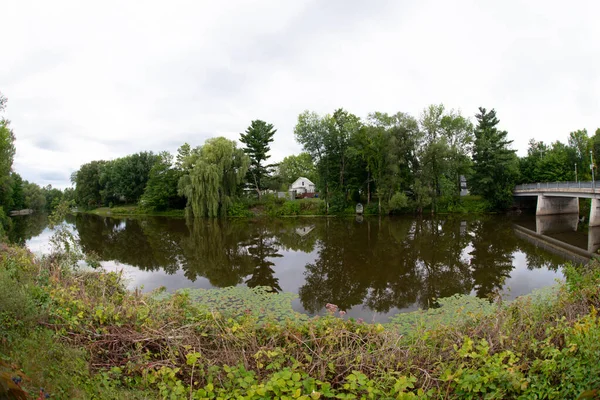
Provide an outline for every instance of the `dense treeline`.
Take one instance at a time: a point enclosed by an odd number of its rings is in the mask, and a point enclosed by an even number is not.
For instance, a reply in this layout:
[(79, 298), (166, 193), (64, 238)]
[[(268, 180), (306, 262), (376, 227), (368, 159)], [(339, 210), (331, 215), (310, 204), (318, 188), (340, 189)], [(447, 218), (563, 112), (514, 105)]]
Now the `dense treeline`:
[(459, 201), (462, 175), (470, 179), (471, 193), (482, 196), (491, 208), (503, 208), (509, 204), (511, 191), (519, 176), (519, 162), (506, 137), (507, 133), (498, 128), (499, 121), (494, 110), (479, 109), (475, 125), (458, 111), (448, 110), (442, 105), (431, 105), (417, 118), (405, 113), (388, 114), (377, 112), (369, 114), (365, 120), (343, 109), (336, 110), (333, 114), (321, 115), (307, 111), (299, 115), (294, 131), (295, 138), (303, 147), (303, 153), (287, 157), (278, 164), (269, 164), (270, 145), (276, 132), (274, 125), (255, 119), (240, 137), (241, 149), (236, 142), (221, 137), (209, 139), (202, 145), (194, 148), (186, 143), (179, 148), (176, 160), (167, 152), (156, 155), (148, 151), (109, 161), (93, 161), (82, 166), (72, 177), (75, 188), (75, 200), (80, 207), (89, 208), (127, 204), (137, 204), (153, 212), (186, 207), (190, 215), (205, 217), (226, 216), (241, 196), (260, 198), (269, 191), (285, 191), (301, 175), (316, 183), (320, 198), (324, 200), (327, 213), (339, 213), (358, 202), (363, 202), (379, 213), (448, 209), (448, 204)]
[[(519, 166), (520, 172), (519, 183), (570, 181), (580, 181), (591, 180), (592, 176), (591, 165), (595, 168), (600, 157), (600, 127), (593, 136), (589, 136), (586, 129), (570, 132), (566, 145), (558, 140), (548, 145), (542, 141), (530, 140), (527, 155), (519, 160)], [(595, 179), (598, 176), (595, 169)]]
[[(279, 164), (269, 164), (270, 150), (276, 131), (274, 125), (255, 119), (240, 137), (241, 147), (234, 141), (221, 137), (210, 139), (195, 148), (186, 143), (179, 148), (176, 157), (168, 152), (142, 152), (109, 161), (97, 160), (83, 165), (70, 177), (74, 187), (63, 192), (50, 186), (44, 187), (23, 180), (11, 167), (15, 152), (15, 138), (8, 120), (0, 118), (0, 220), (5, 228), (9, 224), (4, 212), (19, 209), (52, 210), (63, 197), (84, 209), (130, 204), (135, 204), (148, 211), (186, 209), (190, 216), (205, 217), (227, 216), (240, 209), (239, 200), (245, 197), (261, 199), (267, 192), (284, 191), (301, 175), (315, 182), (326, 213), (340, 213), (359, 202), (366, 203), (371, 213), (417, 212), (451, 210), (460, 202), (461, 178), (465, 176), (471, 194), (480, 196), (488, 209), (503, 209), (510, 205), (512, 189), (516, 183), (591, 179), (590, 165), (600, 158), (600, 129), (590, 138), (586, 130), (571, 131), (567, 145), (558, 141), (549, 145), (532, 139), (526, 156), (518, 159), (505, 132), (500, 129), (495, 110), (479, 109), (473, 121), (454, 110), (448, 110), (442, 104), (426, 107), (418, 118), (402, 112), (392, 114), (373, 112), (363, 119), (341, 108), (324, 116), (307, 110), (299, 115), (293, 134), (304, 150), (300, 154), (287, 156)], [(6, 107), (6, 99), (0, 95), (0, 112)]]

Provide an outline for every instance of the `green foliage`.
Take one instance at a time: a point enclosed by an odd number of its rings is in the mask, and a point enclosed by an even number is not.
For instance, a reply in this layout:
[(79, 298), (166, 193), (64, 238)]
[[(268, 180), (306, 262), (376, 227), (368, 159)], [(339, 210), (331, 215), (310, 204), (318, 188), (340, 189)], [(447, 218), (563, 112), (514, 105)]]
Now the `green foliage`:
[(390, 319), (390, 323), (398, 327), (401, 332), (408, 335), (412, 332), (419, 332), (420, 329), (432, 330), (455, 323), (467, 323), (491, 315), (497, 311), (497, 305), (493, 304), (489, 300), (467, 295), (455, 295), (450, 297), (438, 299), (434, 307), (428, 309), (415, 312), (398, 314)]
[(234, 202), (228, 209), (226, 214), (230, 217), (253, 217), (254, 215), (247, 207), (244, 203), (240, 202)]
[(408, 206), (408, 198), (404, 193), (396, 192), (390, 199), (387, 206), (387, 212), (390, 213), (405, 211)]
[(186, 289), (178, 291), (177, 294), (187, 296), (190, 300), (209, 311), (221, 313), (224, 317), (229, 318), (246, 317), (251, 316), (258, 321), (266, 322), (284, 321), (293, 319), (297, 321), (306, 319), (306, 315), (295, 312), (291, 306), (291, 302), (298, 296), (292, 293), (273, 293), (272, 287), (257, 286), (252, 288), (235, 286), (219, 289)]
[(103, 164), (100, 171), (99, 182), (101, 189), (100, 193), (102, 204), (107, 205), (111, 202), (118, 204), (137, 203), (143, 194), (150, 176), (150, 173), (155, 163), (159, 161), (160, 157), (152, 152), (140, 152), (110, 161)]
[(315, 165), (310, 154), (306, 152), (303, 152), (297, 155), (291, 155), (286, 157), (278, 164), (276, 176), (279, 176), (282, 184), (286, 189), (297, 179), (302, 176), (307, 178), (313, 182), (318, 182)]
[(6, 234), (9, 230), (11, 226), (11, 221), (9, 217), (5, 214), (3, 207), (0, 206), (0, 243), (2, 243), (4, 238)]
[(273, 140), (273, 137), (276, 132), (273, 125), (261, 120), (254, 120), (244, 133), (240, 133), (240, 142), (245, 145), (244, 152), (249, 156), (250, 160), (246, 178), (249, 185), (255, 189), (260, 199), (262, 191), (265, 187), (264, 181), (271, 173), (272, 166), (263, 164), (270, 158), (269, 152), (270, 150), (270, 144)]
[(32, 209), (37, 211), (44, 210), (46, 206), (46, 197), (44, 191), (36, 184), (25, 181), (23, 184), (23, 194), (25, 199), (24, 202), (24, 207), (28, 209)]
[(72, 182), (75, 186), (75, 200), (78, 206), (87, 209), (96, 208), (102, 204), (102, 194), (103, 186), (100, 180), (103, 168), (107, 163), (104, 161), (92, 161), (92, 162), (82, 165), (79, 170), (73, 173), (71, 177)]
[(464, 196), (446, 199), (440, 202), (438, 210), (440, 212), (447, 213), (470, 214), (479, 214), (488, 212), (494, 209), (484, 200), (479, 196), (467, 195), (469, 196)]
[(63, 198), (63, 193), (60, 189), (54, 188), (50, 185), (46, 185), (48, 186), (42, 188), (42, 192), (45, 198), (45, 211), (50, 213), (54, 211), (59, 205)]
[[(0, 187), (4, 186), (9, 178), (16, 149), (14, 144), (15, 140), (14, 134), (10, 127), (10, 121), (0, 116)], [(7, 100), (0, 91), (0, 114), (4, 111), (6, 106)]]
[(150, 171), (148, 181), (143, 195), (140, 200), (140, 205), (144, 208), (154, 211), (164, 211), (168, 209), (182, 209), (185, 205), (185, 201), (178, 195), (177, 190), (179, 180), (183, 173), (181, 170), (174, 168), (172, 155), (166, 151), (159, 154), (159, 160), (155, 163)]
[(343, 203), (341, 209), (345, 208), (348, 193), (357, 183), (353, 176), (351, 167), (356, 156), (351, 149), (351, 138), (358, 133), (361, 128), (361, 123), (358, 117), (342, 109), (338, 109), (333, 114), (322, 117), (317, 114), (306, 111), (299, 116), (294, 132), (297, 141), (303, 145), (304, 150), (315, 160), (318, 176), (317, 184), (320, 189), (321, 197), (329, 203), (335, 197), (340, 198), (334, 202), (337, 211)]
[(475, 139), (473, 151), (473, 174), (470, 180), (472, 194), (481, 195), (495, 209), (504, 209), (512, 202), (512, 191), (518, 178), (518, 160), (514, 151), (509, 148), (512, 142), (507, 140), (507, 132), (498, 130), (497, 126), (499, 122), (493, 109), (489, 112), (480, 107), (477, 116), (478, 124), (475, 130)]
[(227, 215), (227, 210), (233, 202), (232, 198), (246, 173), (250, 162), (249, 158), (241, 149), (237, 149), (235, 142), (220, 137), (207, 140), (202, 147), (188, 156), (183, 162), (190, 167), (179, 180), (179, 193), (187, 198), (189, 214), (195, 217), (214, 217)]

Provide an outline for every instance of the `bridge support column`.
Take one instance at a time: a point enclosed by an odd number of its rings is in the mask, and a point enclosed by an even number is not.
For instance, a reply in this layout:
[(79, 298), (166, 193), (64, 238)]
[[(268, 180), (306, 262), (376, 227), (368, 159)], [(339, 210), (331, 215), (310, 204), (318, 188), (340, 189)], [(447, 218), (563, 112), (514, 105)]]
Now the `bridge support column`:
[(591, 205), (589, 222), (589, 226), (600, 226), (600, 200), (595, 198), (591, 198)]
[(592, 253), (596, 253), (596, 252), (600, 247), (600, 226), (590, 226), (588, 230), (588, 252)]
[[(549, 215), (579, 213), (579, 202), (577, 197), (553, 197), (541, 195), (538, 195), (536, 214), (537, 216), (544, 215)], [(598, 210), (598, 223), (600, 226), (600, 210)]]

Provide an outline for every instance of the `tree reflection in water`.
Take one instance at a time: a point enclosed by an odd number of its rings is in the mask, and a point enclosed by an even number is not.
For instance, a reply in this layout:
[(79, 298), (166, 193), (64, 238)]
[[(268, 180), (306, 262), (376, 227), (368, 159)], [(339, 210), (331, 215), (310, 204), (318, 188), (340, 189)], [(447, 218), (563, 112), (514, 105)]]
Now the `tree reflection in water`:
[[(303, 307), (310, 313), (317, 313), (328, 303), (335, 303), (343, 310), (362, 305), (373, 311), (385, 313), (395, 308), (400, 309), (413, 306), (430, 307), (437, 298), (458, 294), (474, 293), (482, 297), (501, 289), (514, 268), (513, 258), (517, 251), (525, 254), (529, 268), (557, 269), (563, 260), (515, 237), (510, 219), (492, 216), (476, 218), (453, 217), (425, 218), (365, 218), (361, 220), (337, 218), (260, 220), (256, 221), (207, 219), (191, 221), (165, 218), (119, 219), (80, 214), (66, 221), (74, 225), (84, 252), (94, 252), (103, 260), (113, 260), (149, 271), (161, 270), (171, 275), (180, 271), (191, 283), (203, 276), (215, 288), (243, 284), (250, 286), (267, 286), (277, 293), (290, 284), (297, 290)], [(293, 282), (279, 266), (283, 259), (293, 253), (305, 255), (313, 261), (294, 267), (304, 269), (302, 282)], [(41, 230), (20, 228), (24, 238)]]

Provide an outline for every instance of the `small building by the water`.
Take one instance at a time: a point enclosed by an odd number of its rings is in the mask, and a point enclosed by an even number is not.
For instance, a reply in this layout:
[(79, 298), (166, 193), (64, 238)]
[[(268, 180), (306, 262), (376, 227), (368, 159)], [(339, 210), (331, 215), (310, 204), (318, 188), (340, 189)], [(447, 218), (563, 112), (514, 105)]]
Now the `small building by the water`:
[(309, 193), (315, 193), (316, 187), (314, 183), (307, 178), (303, 177), (299, 177), (289, 188), (290, 191), (295, 191), (296, 195), (301, 195)]
[(460, 178), (460, 196), (465, 196), (469, 195), (469, 190), (468, 190), (466, 177), (463, 175), (461, 175)]

